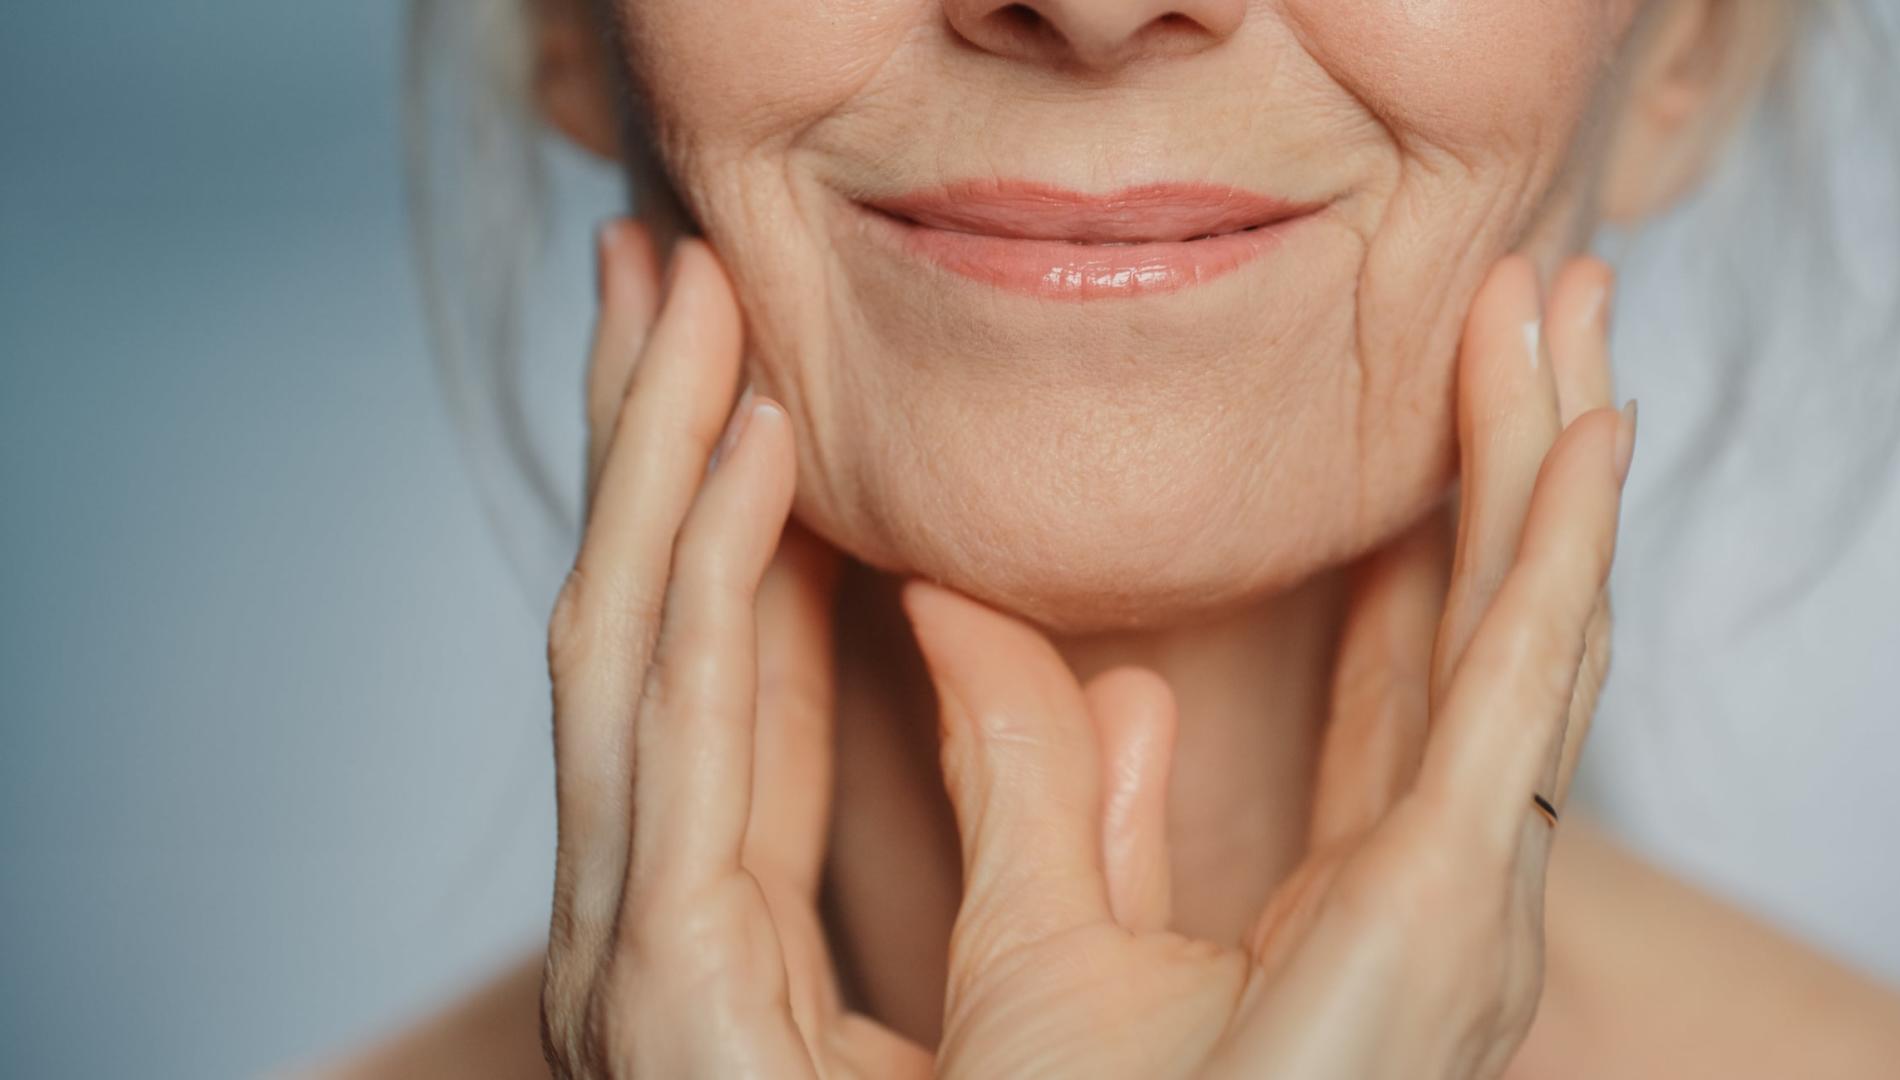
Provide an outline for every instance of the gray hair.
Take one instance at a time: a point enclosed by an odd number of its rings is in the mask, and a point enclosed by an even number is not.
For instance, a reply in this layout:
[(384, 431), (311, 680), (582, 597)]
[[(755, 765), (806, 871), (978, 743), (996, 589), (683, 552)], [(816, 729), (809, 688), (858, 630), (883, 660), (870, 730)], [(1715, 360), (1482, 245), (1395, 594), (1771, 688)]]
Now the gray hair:
[[(1694, 370), (1709, 387), (1708, 404), (1679, 454), (1647, 467), (1660, 478), (1629, 516), (1640, 525), (1624, 558), (1664, 567), (1694, 558), (1688, 525), (1712, 504), (1739, 498), (1774, 504), (1771, 529), (1801, 527), (1810, 556), (1779, 568), (1723, 623), (1742, 634), (1808, 590), (1866, 530), (1878, 505), (1865, 494), (1883, 485), (1900, 450), (1900, 277), (1893, 262), (1900, 249), (1900, 79), (1900, 34), (1893, 6), (1877, 0), (1812, 0), (1799, 33), (1707, 184), (1675, 211), (1633, 234), (1605, 233), (1598, 244), (1624, 277), (1617, 324), (1619, 367), (1665, 354)], [(529, 17), (524, 0), (410, 0), (407, 121), (413, 229), (438, 372), (484, 502), (512, 563), (535, 598), (549, 597), (579, 538), (579, 463), (540, 453), (523, 401), (523, 297), (553, 220), (547, 178), (548, 137), (532, 113)], [(1830, 378), (1813, 379), (1809, 363), (1829, 364)]]

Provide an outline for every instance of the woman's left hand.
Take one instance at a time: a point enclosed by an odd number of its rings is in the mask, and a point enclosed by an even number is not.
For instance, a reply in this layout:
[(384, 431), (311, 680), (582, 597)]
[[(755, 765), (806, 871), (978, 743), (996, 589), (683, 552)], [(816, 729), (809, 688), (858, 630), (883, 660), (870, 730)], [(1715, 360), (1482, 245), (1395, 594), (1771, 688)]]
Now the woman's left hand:
[(1307, 858), (1274, 894), (1239, 949), (1170, 933), (1166, 792), (1174, 719), (1169, 688), (1151, 672), (1118, 668), (1081, 687), (1045, 637), (1024, 623), (939, 587), (911, 581), (903, 595), (943, 705), (944, 768), (962, 836), (966, 892), (953, 935), (939, 1076), (1270, 1076), (1303, 1080), (1499, 1076), (1530, 1029), (1543, 985), (1543, 888), (1553, 829), (1532, 805), (1535, 792), (1561, 807), (1608, 663), (1608, 580), (1634, 423), (1612, 408), (1604, 312), (1610, 272), (1594, 259), (1573, 261), (1557, 279), (1547, 320), (1529, 261), (1511, 256), (1495, 268), (1473, 303), (1460, 356), (1458, 426), (1462, 466), (1456, 546), (1438, 513), (1362, 564), (1355, 579), (1336, 672), (1334, 708), (1320, 764)]

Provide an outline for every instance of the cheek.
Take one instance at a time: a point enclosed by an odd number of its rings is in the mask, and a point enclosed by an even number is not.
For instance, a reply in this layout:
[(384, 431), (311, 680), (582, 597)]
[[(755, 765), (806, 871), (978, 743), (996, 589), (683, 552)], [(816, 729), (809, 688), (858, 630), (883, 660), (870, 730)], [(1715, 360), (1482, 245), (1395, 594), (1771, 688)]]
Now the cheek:
[(764, 389), (795, 409), (821, 406), (828, 395), (804, 383), (826, 378), (821, 366), (799, 364), (812, 342), (827, 340), (824, 251), (802, 197), (812, 185), (796, 161), (809, 133), (828, 131), (842, 113), (864, 107), (868, 87), (920, 26), (928, 30), (931, 5), (911, 0), (618, 0), (629, 69), (651, 121), (661, 161), (696, 223), (721, 254), (747, 314), (751, 348), (747, 360)]
[(664, 151), (674, 155), (725, 148), (729, 153), (782, 144), (853, 98), (902, 41), (915, 3), (879, 0), (620, 0), (630, 65), (652, 109)]
[(1381, 468), (1399, 467), (1402, 454), (1418, 454), (1442, 465), (1451, 461), (1456, 351), (1468, 302), (1494, 260), (1508, 250), (1523, 250), (1548, 267), (1572, 242), (1584, 161), (1576, 156), (1579, 134), (1605, 84), (1605, 69), (1630, 19), (1633, 0), (1287, 0), (1289, 24), (1315, 65), (1379, 119), (1391, 141), (1388, 173), (1374, 183), (1355, 304), (1356, 346), (1366, 373), (1364, 408), (1388, 427), (1410, 426), (1415, 442), (1391, 438), (1369, 451), (1394, 454)]
[(1615, 28), (1626, 21), (1634, 0), (1288, 0), (1288, 20), (1311, 55), (1405, 142), (1437, 147), (1462, 157), (1502, 140), (1517, 141), (1542, 134), (1561, 137), (1562, 122), (1580, 113), (1610, 54)]

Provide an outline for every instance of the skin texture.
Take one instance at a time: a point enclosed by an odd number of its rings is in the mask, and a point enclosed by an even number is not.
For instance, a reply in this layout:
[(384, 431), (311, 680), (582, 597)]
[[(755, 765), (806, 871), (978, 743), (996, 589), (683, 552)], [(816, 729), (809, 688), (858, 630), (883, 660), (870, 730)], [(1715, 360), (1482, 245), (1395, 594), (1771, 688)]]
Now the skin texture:
[[(1719, 1015), (1787, 1028), (1790, 1011), (1837, 1025), (1835, 1076), (1872, 1075), (1891, 998), (1743, 921), (1700, 922), (1709, 903), (1605, 854), (1542, 916), (1550, 831), (1527, 807), (1531, 789), (1562, 799), (1607, 666), (1606, 529), (1614, 526), (1615, 417), (1602, 341), (1608, 271), (1564, 260), (1603, 218), (1640, 216), (1688, 183), (1772, 49), (1771, 7), (1710, 0), (1427, 0), (963, 3), (877, 0), (620, 3), (611, 35), (574, 3), (546, 0), (538, 92), (552, 123), (604, 153), (623, 126), (607, 73), (624, 64), (664, 172), (707, 241), (673, 245), (678, 278), (664, 289), (653, 245), (612, 228), (603, 238), (603, 311), (589, 390), (595, 508), (577, 570), (550, 625), (563, 836), (542, 1001), (552, 1060), (573, 1075), (900, 1074), (983, 1075), (1113, 1072), (1085, 1054), (1131, 1023), (1180, 1075), (1736, 1075), (1789, 1060), (1718, 1039), (1713, 1018), (1676, 1007), (1720, 949), (1813, 988), (1795, 1001), (1736, 982)], [(1274, 255), (1206, 286), (1143, 300), (1061, 306), (1007, 295), (886, 257), (854, 228), (847, 197), (976, 177), (1021, 176), (1096, 191), (1156, 179), (1226, 182), (1327, 204)], [(749, 382), (764, 405), (703, 489), (699, 480), (736, 392)], [(1659, 924), (1678, 948), (1646, 946)]]
[[(1537, 790), (1560, 795), (1574, 766), (1566, 734), (1587, 724), (1599, 680), (1605, 593), (1635, 416), (1609, 409), (1602, 266), (1579, 262), (1564, 276), (1548, 340), (1522, 331), (1544, 315), (1528, 259), (1501, 260), (1473, 308), (1460, 353), (1460, 432), (1471, 447), (1455, 544), (1435, 515), (1368, 564), (1351, 589), (1306, 855), (1233, 944), (1173, 930), (1167, 792), (1177, 717), (1169, 683), (1143, 667), (1119, 667), (1083, 684), (1037, 628), (939, 586), (912, 579), (901, 596), (938, 695), (942, 764), (962, 851), (963, 899), (948, 941), (943, 1031), (933, 1051), (865, 1012), (842, 992), (819, 919), (834, 698), (828, 674), (838, 556), (799, 527), (783, 535), (792, 492), (790, 425), (776, 402), (744, 398), (713, 448), (742, 352), (736, 297), (703, 242), (679, 246), (653, 327), (632, 370), (597, 476), (587, 538), (549, 623), (561, 836), (542, 1014), (550, 1061), (564, 1077), (669, 1075), (1490, 1077), (1500, 1075), (1530, 1028), (1543, 980), (1543, 877), (1554, 832), (1523, 808)], [(602, 349), (629, 350), (617, 332)]]
[[(1053, 4), (1030, 35), (994, 3), (835, 2), (817, 19), (804, 2), (622, 4), (622, 42), (668, 175), (732, 275), (748, 319), (747, 376), (789, 410), (801, 438), (796, 516), (837, 548), (872, 567), (927, 576), (1067, 634), (1175, 624), (1257, 602), (1392, 539), (1441, 497), (1454, 469), (1451, 362), (1465, 310), (1489, 266), (1506, 251), (1525, 250), (1547, 271), (1595, 224), (1609, 117), (1625, 104), (1620, 69), (1637, 23), (1633, 3), (1299, 2), (1267, 5), (1211, 0), (1174, 12), (1164, 4)], [(1240, 184), (1328, 208), (1290, 237), (1283, 253), (1200, 289), (1116, 305), (1055, 305), (1007, 295), (883, 257), (855, 229), (847, 198), (986, 176), (1025, 177), (1094, 191), (1160, 179)]]
[[(1174, 933), (1164, 793), (1176, 720), (1166, 685), (1139, 668), (1119, 668), (1082, 686), (1033, 627), (942, 589), (913, 582), (902, 595), (943, 702), (943, 765), (964, 856), (965, 894), (950, 940), (946, 1030), (933, 1055), (840, 994), (813, 904), (827, 846), (823, 830), (834, 704), (824, 661), (837, 559), (796, 526), (782, 538), (792, 460), (777, 406), (748, 405), (738, 439), (712, 451), (723, 395), (737, 368), (736, 310), (702, 248), (691, 255), (637, 364), (619, 332), (645, 302), (623, 238), (595, 362), (596, 390), (622, 402), (597, 459), (595, 517), (550, 629), (563, 831), (552, 942), (539, 992), (557, 1075), (1076, 1075), (1495, 1076), (1695, 1075), (1874, 1075), (1893, 1050), (1890, 996), (1611, 852), (1587, 831), (1553, 893), (1550, 989), (1532, 1042), (1518, 1052), (1544, 986), (1544, 865), (1556, 836), (1517, 799), (1533, 787), (1561, 793), (1603, 669), (1592, 661), (1626, 443), (1589, 403), (1609, 390), (1597, 293), (1602, 267), (1570, 266), (1551, 305), (1548, 353), (1530, 368), (1515, 335), (1532, 297), (1523, 261), (1501, 263), (1474, 309), (1459, 366), (1468, 415), (1474, 460), (1465, 505), (1455, 561), (1433, 521), (1365, 566), (1353, 583), (1305, 860), (1275, 892), (1237, 951)], [(534, 978), (510, 981), (341, 1075), (450, 1075), (468, 1067), (471, 1029), (530, 1001)], [(1441, 604), (1502, 559), (1512, 564), (1468, 642)], [(1517, 552), (1492, 550), (1486, 525), (1539, 461)], [(1540, 454), (1499, 452), (1498, 418), (1544, 411), (1551, 416)], [(1820, 1023), (1824, 1049), (1734, 1035), (1737, 1014), (1762, 1018), (1761, 1032)], [(1763, 989), (1709, 997), (1701, 976), (1714, 967)], [(1445, 697), (1429, 692), (1433, 649), (1459, 654)], [(625, 397), (602, 374), (634, 369)], [(701, 487), (708, 453), (722, 464)]]

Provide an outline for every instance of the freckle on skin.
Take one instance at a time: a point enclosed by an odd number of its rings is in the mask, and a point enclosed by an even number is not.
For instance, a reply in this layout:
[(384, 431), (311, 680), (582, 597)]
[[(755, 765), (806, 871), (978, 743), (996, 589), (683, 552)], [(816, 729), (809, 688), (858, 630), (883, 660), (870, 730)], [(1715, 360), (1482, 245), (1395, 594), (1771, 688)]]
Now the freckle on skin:
[(1541, 320), (1533, 320), (1524, 324), (1523, 331), (1530, 367), (1535, 371), (1539, 365), (1539, 356), (1541, 349)]

